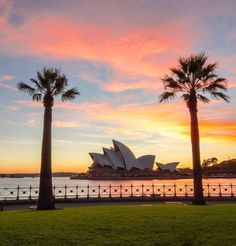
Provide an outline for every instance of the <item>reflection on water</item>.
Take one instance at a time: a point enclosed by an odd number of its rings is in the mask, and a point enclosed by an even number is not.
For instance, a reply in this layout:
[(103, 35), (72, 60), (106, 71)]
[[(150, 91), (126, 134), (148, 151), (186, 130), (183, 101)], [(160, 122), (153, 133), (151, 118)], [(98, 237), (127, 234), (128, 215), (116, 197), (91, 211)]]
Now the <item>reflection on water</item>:
[[(150, 185), (154, 184), (157, 185), (164, 184), (169, 185), (167, 184), (174, 185), (172, 184), (181, 185), (187, 184), (191, 185), (194, 181), (191, 179), (180, 179), (172, 180), (174, 179), (168, 180), (169, 179), (163, 180), (122, 180), (72, 180), (71, 181), (69, 177), (55, 177), (57, 178), (53, 178), (53, 185), (58, 186), (77, 186), (75, 185), (82, 186), (86, 186), (89, 184), (90, 186), (105, 185), (105, 186), (109, 185), (116, 186), (121, 184), (124, 185), (132, 185), (130, 184), (137, 185)], [(0, 178), (0, 188), (15, 188), (19, 185), (21, 187), (29, 187), (30, 185), (34, 187), (38, 187), (39, 185), (39, 179), (38, 177), (34, 178), (30, 178), (26, 177), (28, 178)], [(220, 183), (221, 184), (229, 185), (232, 184), (236, 185), (236, 178), (232, 179), (222, 178), (213, 178), (209, 179), (203, 179), (203, 183), (206, 184), (213, 184), (215, 185)]]

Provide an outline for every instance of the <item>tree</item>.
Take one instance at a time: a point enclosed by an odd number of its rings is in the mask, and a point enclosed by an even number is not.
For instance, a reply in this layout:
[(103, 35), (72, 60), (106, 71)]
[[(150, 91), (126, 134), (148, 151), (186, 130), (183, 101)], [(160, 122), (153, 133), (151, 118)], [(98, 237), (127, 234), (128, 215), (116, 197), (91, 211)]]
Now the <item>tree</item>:
[(208, 167), (211, 166), (219, 164), (218, 163), (218, 159), (215, 157), (211, 157), (213, 158), (209, 158), (205, 160), (203, 160), (202, 164), (202, 168)]
[(192, 55), (187, 58), (179, 58), (179, 63), (177, 67), (170, 67), (171, 75), (165, 75), (162, 79), (165, 90), (160, 96), (160, 103), (170, 99), (174, 99), (177, 93), (181, 93), (181, 98), (185, 101), (190, 113), (192, 156), (193, 167), (194, 187), (194, 195), (193, 204), (205, 204), (203, 193), (202, 178), (202, 172), (200, 158), (200, 143), (198, 123), (198, 101), (205, 103), (209, 103), (210, 101), (206, 94), (209, 94), (212, 98), (221, 99), (229, 103), (229, 97), (221, 91), (227, 91), (227, 80), (223, 77), (219, 77), (215, 72), (218, 63), (208, 64), (206, 63), (208, 58), (204, 53), (198, 53), (200, 54)]
[(51, 156), (51, 137), (52, 115), (52, 110), (54, 103), (54, 97), (60, 96), (62, 101), (70, 101), (74, 99), (78, 94), (79, 96), (79, 91), (75, 88), (67, 89), (68, 83), (68, 78), (57, 69), (55, 68), (43, 68), (42, 72), (37, 72), (37, 76), (36, 79), (31, 78), (30, 81), (32, 84), (32, 86), (27, 84), (23, 82), (19, 82), (17, 86), (19, 90), (31, 96), (33, 100), (38, 102), (42, 102), (44, 109), (44, 113), (43, 136), (42, 141), (41, 164), (40, 179), (39, 196), (37, 210), (45, 210), (54, 209), (54, 202), (52, 186), (52, 179)]

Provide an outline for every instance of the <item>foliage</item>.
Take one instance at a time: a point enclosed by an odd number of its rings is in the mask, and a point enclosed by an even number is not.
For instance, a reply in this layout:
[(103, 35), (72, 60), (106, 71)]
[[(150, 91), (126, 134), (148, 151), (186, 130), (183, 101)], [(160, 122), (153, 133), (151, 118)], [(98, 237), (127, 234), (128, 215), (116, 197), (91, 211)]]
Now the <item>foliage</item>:
[(156, 245), (187, 246), (197, 246), (201, 245), (208, 246), (218, 245), (225, 246), (232, 246), (236, 245), (236, 236), (235, 232), (236, 224), (236, 205), (210, 205), (202, 207), (170, 204), (172, 205), (153, 205), (149, 206), (141, 205), (121, 205), (72, 208), (68, 209), (49, 211), (24, 211), (0, 212), (0, 246), (7, 246), (19, 245), (24, 246), (40, 246), (44, 245), (57, 246), (77, 245), (108, 246), (152, 246)]
[(202, 167), (204, 167), (202, 168), (211, 166), (216, 165), (218, 164), (218, 159), (215, 157), (211, 157), (213, 158), (209, 158), (205, 160), (203, 160)]
[(75, 88), (67, 89), (68, 84), (68, 80), (66, 76), (67, 75), (62, 74), (60, 70), (56, 68), (45, 68), (45, 66), (41, 72), (37, 72), (37, 76), (35, 79), (33, 78), (30, 79), (32, 86), (27, 84), (23, 82), (19, 82), (17, 85), (18, 89), (19, 90), (31, 96), (34, 101), (43, 101), (45, 105), (45, 103), (49, 96), (50, 97), (61, 96), (61, 100), (64, 101), (70, 101), (74, 99), (78, 94), (79, 96), (79, 91)]
[(204, 170), (221, 170), (219, 171), (227, 170), (236, 171), (236, 159), (228, 159), (230, 160), (225, 160), (221, 162), (219, 164), (209, 165), (211, 166), (206, 166), (205, 165)]
[(165, 75), (162, 79), (165, 88), (165, 92), (160, 95), (160, 102), (174, 99), (177, 93), (181, 93), (181, 98), (186, 102), (189, 109), (196, 99), (204, 103), (209, 103), (210, 101), (206, 94), (208, 94), (213, 98), (222, 99), (228, 102), (230, 98), (221, 91), (227, 91), (227, 82), (225, 78), (218, 76), (215, 72), (217, 67), (217, 63), (210, 64), (206, 64), (208, 57), (203, 53), (198, 54), (190, 56), (189, 58), (179, 58), (179, 65), (176, 69), (175, 67), (170, 68), (172, 75)]

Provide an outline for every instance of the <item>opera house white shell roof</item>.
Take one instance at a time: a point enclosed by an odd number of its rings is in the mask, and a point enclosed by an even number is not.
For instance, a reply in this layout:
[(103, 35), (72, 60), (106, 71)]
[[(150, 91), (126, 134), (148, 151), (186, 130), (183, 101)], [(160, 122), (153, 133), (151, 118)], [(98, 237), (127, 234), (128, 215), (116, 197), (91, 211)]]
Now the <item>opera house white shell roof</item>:
[(156, 162), (156, 163), (160, 170), (164, 171), (169, 170), (167, 171), (173, 172), (177, 170), (177, 168), (176, 168), (179, 163), (180, 162), (173, 162), (164, 164)]
[(103, 154), (95, 153), (89, 153), (94, 163), (99, 165), (102, 166), (109, 166), (113, 168), (114, 169), (121, 168), (129, 171), (133, 168), (135, 168), (141, 170), (147, 169), (152, 170), (154, 165), (155, 157), (154, 155), (145, 155), (138, 158), (136, 158), (134, 154), (127, 146), (120, 142), (116, 140), (112, 140), (113, 144), (114, 147), (110, 149), (106, 148), (103, 148)]

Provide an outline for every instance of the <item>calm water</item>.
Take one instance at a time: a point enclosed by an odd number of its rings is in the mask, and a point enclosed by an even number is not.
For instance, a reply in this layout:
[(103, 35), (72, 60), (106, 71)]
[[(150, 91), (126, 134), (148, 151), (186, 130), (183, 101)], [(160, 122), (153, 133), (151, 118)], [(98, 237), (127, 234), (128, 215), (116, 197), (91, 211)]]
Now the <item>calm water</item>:
[[(66, 185), (69, 186), (87, 186), (88, 184), (91, 186), (103, 185), (106, 186), (111, 184), (112, 185), (132, 185), (130, 184), (137, 185), (142, 185), (140, 184), (149, 185), (155, 184), (157, 185), (164, 184), (168, 185), (168, 184), (172, 185), (174, 184), (178, 185), (191, 184), (193, 183), (192, 179), (185, 179), (167, 180), (169, 179), (163, 180), (108, 180), (70, 180), (69, 177), (61, 178), (63, 177), (55, 177), (57, 178), (53, 178), (53, 184), (58, 187), (62, 187)], [(0, 188), (16, 188), (18, 185), (23, 188), (24, 187), (29, 187), (30, 185), (34, 187), (38, 187), (39, 185), (39, 178), (37, 177), (35, 178), (0, 178)], [(236, 178), (232, 179), (218, 178), (213, 178), (209, 179), (203, 179), (203, 183), (206, 184), (212, 184), (216, 185), (220, 183), (223, 185), (230, 185), (231, 183), (236, 186)]]

